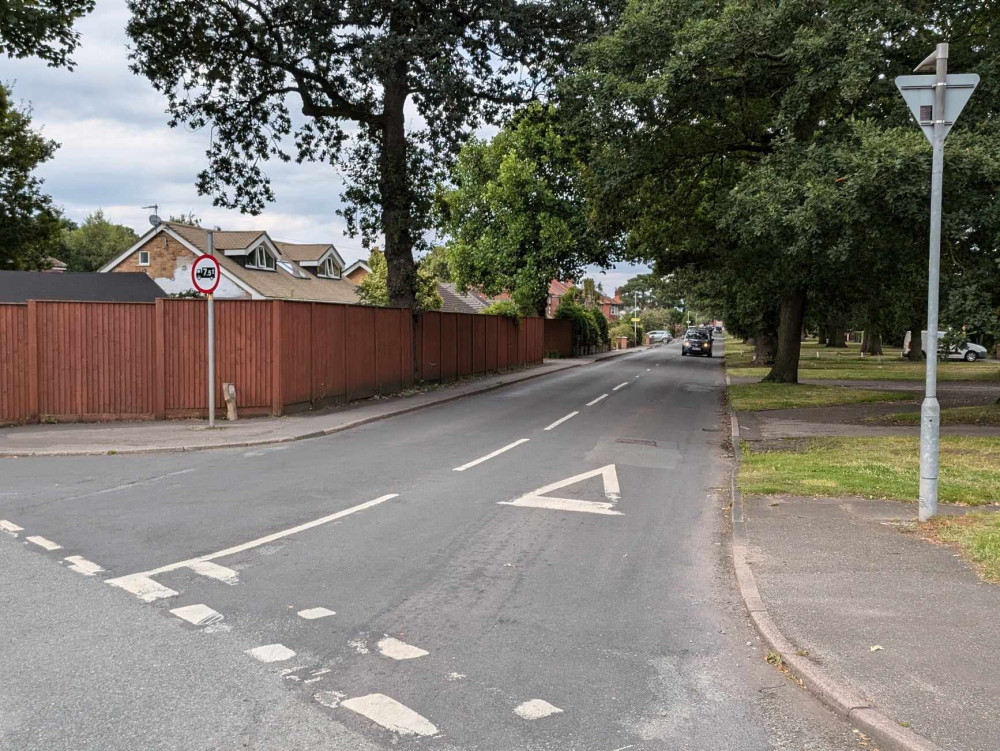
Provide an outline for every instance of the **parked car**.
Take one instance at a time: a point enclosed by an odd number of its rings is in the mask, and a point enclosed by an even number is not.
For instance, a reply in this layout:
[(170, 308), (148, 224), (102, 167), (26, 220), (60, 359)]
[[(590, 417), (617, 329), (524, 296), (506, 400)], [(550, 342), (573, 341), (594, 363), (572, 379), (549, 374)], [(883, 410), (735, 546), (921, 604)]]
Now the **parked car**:
[(660, 330), (647, 332), (647, 339), (648, 343), (653, 344), (660, 343), (665, 344), (673, 341), (673, 336), (669, 332)]
[[(988, 350), (980, 345), (970, 342), (964, 344), (950, 347), (947, 356), (948, 359), (963, 360), (970, 362), (974, 362), (980, 359), (986, 359), (988, 355)], [(907, 331), (904, 338), (903, 349), (903, 356), (909, 355), (911, 344), (911, 332)], [(921, 351), (926, 357), (926, 351), (927, 331), (921, 332)], [(938, 338), (940, 342), (947, 334), (943, 331), (938, 331)]]
[(710, 333), (700, 330), (689, 330), (682, 343), (682, 356), (693, 355), (699, 355), (712, 357), (712, 341)]

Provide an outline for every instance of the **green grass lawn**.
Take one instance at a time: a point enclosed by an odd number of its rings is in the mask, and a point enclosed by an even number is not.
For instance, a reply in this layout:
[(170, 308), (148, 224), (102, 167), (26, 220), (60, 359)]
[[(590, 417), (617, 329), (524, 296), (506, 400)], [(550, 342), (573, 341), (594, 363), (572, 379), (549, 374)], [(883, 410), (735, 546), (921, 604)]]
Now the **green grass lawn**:
[[(1000, 404), (949, 408), (941, 410), (941, 425), (969, 425), (1000, 426)], [(866, 422), (885, 425), (916, 425), (920, 423), (920, 412), (907, 412), (872, 416), (865, 419)]]
[(916, 398), (914, 394), (899, 391), (853, 389), (833, 386), (790, 384), (755, 383), (732, 385), (729, 389), (730, 401), (736, 411), (751, 411), (810, 407), (905, 400)]
[[(786, 494), (812, 496), (853, 496), (914, 501), (918, 498), (919, 440), (916, 436), (867, 438), (831, 437), (787, 442), (795, 449), (755, 451), (746, 447), (739, 477), (740, 490), (749, 494)], [(939, 497), (942, 502), (975, 505), (1000, 503), (1000, 438), (942, 436)]]
[(1000, 515), (994, 513), (976, 512), (957, 517), (939, 517), (927, 523), (926, 528), (940, 541), (957, 546), (965, 559), (970, 561), (983, 579), (995, 584), (1000, 584)]

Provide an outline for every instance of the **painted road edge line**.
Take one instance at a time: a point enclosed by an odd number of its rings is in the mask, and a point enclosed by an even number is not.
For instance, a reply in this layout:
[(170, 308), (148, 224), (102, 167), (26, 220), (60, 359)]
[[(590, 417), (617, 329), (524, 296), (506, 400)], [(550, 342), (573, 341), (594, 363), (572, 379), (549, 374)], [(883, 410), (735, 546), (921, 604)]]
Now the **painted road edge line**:
[(629, 385), (629, 382), (624, 382), (612, 388), (612, 391), (617, 391)]
[(453, 471), (460, 472), (480, 464), (516, 447), (530, 440), (526, 438), (522, 438), (509, 444), (486, 455), (462, 465), (453, 469)]
[(544, 428), (545, 431), (549, 431), (552, 430), (564, 422), (574, 417), (579, 414), (579, 411), (573, 411)]
[(40, 536), (28, 536), (26, 540), (46, 550), (51, 551), (62, 549), (62, 546), (52, 541)]
[(78, 555), (64, 557), (64, 561), (70, 564), (69, 568), (73, 571), (88, 576), (92, 576), (98, 573), (106, 570), (100, 566)]
[(607, 397), (610, 394), (606, 393), (587, 403), (586, 406), (592, 406), (596, 404)]

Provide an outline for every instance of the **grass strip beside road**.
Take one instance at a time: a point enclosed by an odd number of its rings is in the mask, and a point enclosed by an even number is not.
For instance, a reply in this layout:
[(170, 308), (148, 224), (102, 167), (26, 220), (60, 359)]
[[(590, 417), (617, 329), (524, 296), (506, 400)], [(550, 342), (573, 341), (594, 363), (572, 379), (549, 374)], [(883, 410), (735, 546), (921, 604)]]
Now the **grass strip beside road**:
[[(941, 411), (941, 425), (965, 425), (1000, 426), (1000, 403), (990, 405), (972, 406), (948, 408)], [(920, 413), (915, 411), (872, 416), (864, 419), (868, 423), (886, 425), (920, 425)]]
[(911, 400), (915, 398), (913, 393), (885, 390), (871, 390), (855, 389), (833, 386), (767, 383), (733, 384), (729, 389), (731, 404), (736, 411), (753, 411), (825, 406), (906, 400)]
[(1000, 584), (1000, 514), (987, 512), (977, 512), (958, 516), (944, 516), (933, 519), (924, 526), (924, 530), (929, 530), (932, 538), (942, 542), (957, 546), (964, 558), (971, 562), (982, 579), (995, 584)]
[[(918, 497), (919, 441), (918, 437), (831, 437), (807, 439), (786, 439), (763, 450), (756, 450), (744, 442), (744, 457), (739, 476), (739, 486), (744, 493), (761, 495), (782, 494), (806, 496), (857, 496), (866, 498), (916, 501)], [(944, 503), (966, 504), (971, 506), (1000, 503), (1000, 438), (943, 436), (941, 440), (939, 500)]]

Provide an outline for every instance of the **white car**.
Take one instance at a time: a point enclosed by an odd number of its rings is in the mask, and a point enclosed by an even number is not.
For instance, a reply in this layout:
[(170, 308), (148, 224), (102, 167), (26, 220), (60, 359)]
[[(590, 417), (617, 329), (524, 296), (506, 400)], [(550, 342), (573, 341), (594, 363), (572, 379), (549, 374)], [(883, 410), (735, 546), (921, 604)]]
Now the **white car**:
[(673, 337), (669, 332), (660, 330), (647, 332), (647, 341), (651, 344), (660, 343), (664, 343), (664, 344), (672, 342)]
[[(974, 343), (968, 342), (960, 346), (952, 346), (947, 355), (948, 359), (964, 360), (968, 362), (974, 362), (980, 359), (986, 359), (988, 355), (988, 350), (984, 347)], [(907, 331), (904, 338), (903, 349), (903, 356), (909, 355), (911, 340), (911, 332)], [(927, 331), (921, 332), (921, 351), (926, 355), (926, 349)], [(938, 331), (938, 339), (941, 340), (945, 337), (946, 332)]]

